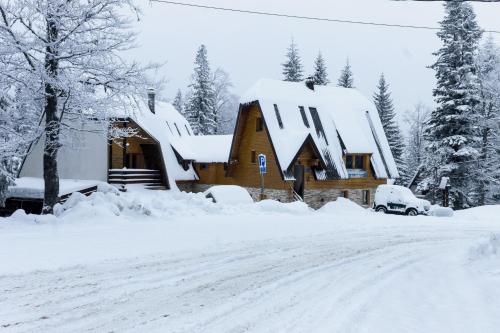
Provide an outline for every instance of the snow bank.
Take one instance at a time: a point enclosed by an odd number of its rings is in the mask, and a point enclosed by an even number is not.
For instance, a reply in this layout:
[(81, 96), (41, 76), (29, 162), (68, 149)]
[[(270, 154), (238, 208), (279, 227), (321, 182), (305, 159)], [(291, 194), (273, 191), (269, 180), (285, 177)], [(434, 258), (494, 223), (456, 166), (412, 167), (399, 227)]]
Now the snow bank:
[(464, 210), (456, 211), (455, 214), (457, 217), (470, 220), (474, 220), (478, 221), (483, 220), (493, 220), (499, 222), (500, 220), (498, 217), (500, 216), (500, 205), (488, 205), (486, 206), (478, 207)]
[(323, 206), (318, 212), (329, 214), (348, 213), (359, 213), (366, 212), (366, 209), (362, 207), (350, 200), (345, 198), (337, 198), (337, 201), (330, 202)]
[(440, 217), (452, 217), (454, 214), (454, 212), (452, 208), (448, 207), (444, 207), (433, 205), (435, 206), (432, 206), (429, 214), (433, 216)]
[(496, 259), (500, 260), (500, 234), (492, 234), (487, 238), (483, 239), (476, 245), (471, 248), (470, 253), (470, 260), (492, 259)]

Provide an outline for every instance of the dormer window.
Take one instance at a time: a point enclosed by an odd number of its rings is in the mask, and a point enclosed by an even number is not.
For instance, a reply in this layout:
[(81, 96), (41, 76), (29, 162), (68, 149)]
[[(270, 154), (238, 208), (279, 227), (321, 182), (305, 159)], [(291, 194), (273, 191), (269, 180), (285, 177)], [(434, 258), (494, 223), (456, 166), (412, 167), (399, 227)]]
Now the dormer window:
[(303, 106), (299, 106), (299, 110), (301, 114), (302, 119), (304, 124), (307, 128), (310, 128), (310, 126), (305, 112), (305, 108)]
[(169, 121), (166, 121), (167, 127), (168, 125), (169, 130), (173, 136), (173, 132), (168, 122)]
[(365, 163), (367, 155), (361, 154), (347, 154), (345, 157), (345, 164), (350, 178), (364, 178), (368, 177), (368, 172), (366, 168)]
[(284, 127), (281, 117), (280, 112), (278, 108), (277, 104), (274, 104), (274, 108), (275, 112), (279, 127), (281, 128), (279, 129), (283, 129)]
[(174, 123), (176, 129), (180, 137), (182, 136), (180, 131), (176, 123)]

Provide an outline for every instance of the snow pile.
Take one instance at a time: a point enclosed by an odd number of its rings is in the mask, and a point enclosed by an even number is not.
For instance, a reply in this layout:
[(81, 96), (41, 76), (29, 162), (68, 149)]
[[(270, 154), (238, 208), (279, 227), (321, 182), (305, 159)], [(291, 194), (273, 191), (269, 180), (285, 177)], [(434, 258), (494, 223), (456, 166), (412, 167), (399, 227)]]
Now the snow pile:
[(462, 210), (455, 212), (455, 215), (463, 219), (479, 221), (486, 220), (492, 220), (497, 222), (500, 221), (498, 217), (500, 214), (500, 205), (489, 205), (468, 209)]
[(454, 214), (454, 212), (452, 208), (448, 207), (441, 207), (443, 206), (433, 205), (435, 206), (431, 206), (430, 215), (438, 217), (452, 217)]
[(207, 198), (211, 198), (215, 203), (232, 204), (249, 204), (253, 203), (253, 200), (246, 189), (242, 187), (233, 185), (222, 185), (218, 186), (214, 186), (203, 193)]
[(283, 203), (278, 201), (272, 200), (263, 200), (256, 203), (254, 206), (256, 210), (256, 213), (260, 213), (266, 215), (269, 213), (280, 213), (296, 215), (307, 214), (314, 212), (308, 205), (303, 202), (298, 201), (287, 203)]
[(360, 206), (354, 202), (350, 200), (345, 198), (339, 197), (336, 201), (330, 202), (325, 205), (321, 208), (320, 208), (319, 212), (328, 214), (349, 213), (361, 213), (366, 212), (366, 209)]
[(471, 248), (470, 253), (470, 259), (474, 260), (489, 259), (496, 259), (500, 260), (500, 234), (492, 234), (487, 238), (482, 240), (475, 246)]

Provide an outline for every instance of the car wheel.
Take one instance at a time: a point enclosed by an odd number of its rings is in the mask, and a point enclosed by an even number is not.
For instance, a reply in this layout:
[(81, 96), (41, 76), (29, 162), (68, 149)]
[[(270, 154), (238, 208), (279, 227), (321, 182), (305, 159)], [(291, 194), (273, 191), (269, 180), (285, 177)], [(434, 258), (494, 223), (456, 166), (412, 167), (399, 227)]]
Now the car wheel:
[(387, 213), (387, 209), (383, 206), (379, 206), (378, 207), (377, 206), (375, 210), (376, 212), (385, 213), (383, 214)]
[(407, 210), (407, 215), (410, 216), (416, 216), (418, 215), (418, 211), (416, 209), (410, 208), (412, 209)]

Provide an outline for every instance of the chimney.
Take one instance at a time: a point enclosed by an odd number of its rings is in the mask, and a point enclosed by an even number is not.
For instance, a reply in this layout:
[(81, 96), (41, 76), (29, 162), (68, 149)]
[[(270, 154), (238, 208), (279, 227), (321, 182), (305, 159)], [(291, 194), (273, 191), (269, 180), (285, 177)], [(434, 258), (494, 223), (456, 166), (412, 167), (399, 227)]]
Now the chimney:
[(307, 79), (306, 77), (305, 83), (307, 87), (308, 88), (313, 91), (315, 90), (315, 86), (314, 79), (313, 77), (308, 77)]
[(147, 90), (148, 98), (148, 105), (150, 110), (154, 115), (155, 113), (155, 90), (154, 88), (150, 88)]

